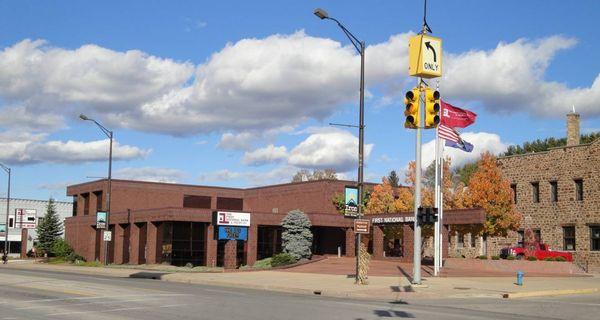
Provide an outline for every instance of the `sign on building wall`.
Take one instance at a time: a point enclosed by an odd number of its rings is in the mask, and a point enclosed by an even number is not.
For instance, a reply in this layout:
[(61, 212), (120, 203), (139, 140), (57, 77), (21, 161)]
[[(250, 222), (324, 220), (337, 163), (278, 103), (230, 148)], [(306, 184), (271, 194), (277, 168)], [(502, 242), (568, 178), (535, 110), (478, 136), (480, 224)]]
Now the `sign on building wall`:
[(415, 221), (414, 216), (393, 216), (389, 217), (378, 217), (372, 218), (371, 222), (374, 224), (388, 224), (403, 223), (414, 222)]
[(107, 214), (106, 212), (98, 211), (96, 214), (96, 228), (99, 229), (105, 229), (106, 227), (107, 218)]
[(28, 209), (16, 208), (15, 212), (13, 228), (30, 229), (35, 229), (37, 225), (37, 209)]
[(246, 241), (248, 236), (248, 228), (246, 227), (228, 226), (219, 226), (218, 235), (218, 240), (239, 240)]
[(354, 217), (358, 215), (358, 188), (353, 186), (346, 186), (345, 189), (345, 208), (344, 212), (345, 216), (352, 217)]
[(0, 224), (0, 234), (3, 234), (3, 236), (6, 232), (6, 225), (4, 224)]
[(216, 224), (219, 226), (233, 226), (250, 227), (250, 213), (230, 212), (218, 211), (216, 214)]

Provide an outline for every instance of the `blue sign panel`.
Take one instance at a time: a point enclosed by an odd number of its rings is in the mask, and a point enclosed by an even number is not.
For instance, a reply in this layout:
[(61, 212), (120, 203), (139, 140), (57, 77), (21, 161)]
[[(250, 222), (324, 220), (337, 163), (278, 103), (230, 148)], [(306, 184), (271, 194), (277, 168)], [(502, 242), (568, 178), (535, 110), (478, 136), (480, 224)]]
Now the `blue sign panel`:
[(218, 239), (221, 240), (240, 240), (245, 241), (247, 240), (248, 232), (248, 228), (246, 227), (224, 226), (219, 226), (218, 231)]

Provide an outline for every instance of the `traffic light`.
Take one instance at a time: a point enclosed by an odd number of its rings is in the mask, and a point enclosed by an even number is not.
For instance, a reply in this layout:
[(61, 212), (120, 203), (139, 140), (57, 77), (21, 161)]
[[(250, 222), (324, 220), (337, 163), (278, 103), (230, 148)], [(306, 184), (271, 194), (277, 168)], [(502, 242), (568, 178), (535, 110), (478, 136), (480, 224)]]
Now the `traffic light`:
[(440, 121), (439, 113), (440, 109), (440, 95), (439, 91), (428, 88), (425, 91), (425, 128), (436, 128)]
[(438, 208), (430, 207), (419, 207), (418, 210), (417, 219), (419, 224), (422, 225), (433, 224), (438, 221)]
[(410, 91), (406, 92), (404, 101), (406, 108), (404, 112), (406, 118), (404, 126), (407, 128), (416, 129), (419, 125), (419, 112), (420, 96), (420, 92), (418, 88), (414, 88)]

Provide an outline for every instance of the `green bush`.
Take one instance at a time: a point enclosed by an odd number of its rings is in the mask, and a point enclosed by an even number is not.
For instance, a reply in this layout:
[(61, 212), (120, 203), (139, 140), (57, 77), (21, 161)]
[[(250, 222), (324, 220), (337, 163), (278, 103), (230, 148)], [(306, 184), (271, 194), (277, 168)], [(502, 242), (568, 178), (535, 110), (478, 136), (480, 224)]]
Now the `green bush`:
[(505, 259), (510, 260), (515, 260), (515, 256), (514, 255), (510, 255)]
[(556, 260), (552, 257), (547, 257), (543, 259), (545, 260), (543, 261), (554, 261)]
[(498, 256), (492, 256), (491, 259), (494, 260), (500, 260), (500, 257)]
[(565, 262), (566, 260), (567, 259), (561, 256), (559, 256), (555, 258), (555, 261), (561, 262)]
[(538, 259), (534, 256), (528, 256), (527, 259), (529, 261), (537, 261)]
[(56, 257), (65, 258), (75, 251), (71, 247), (67, 242), (67, 241), (61, 238), (59, 238), (54, 241), (51, 246), (51, 254), (55, 256)]
[(271, 266), (274, 267), (283, 266), (295, 263), (297, 261), (291, 254), (287, 253), (281, 253), (274, 255), (271, 260)]
[(79, 255), (74, 252), (69, 253), (64, 259), (69, 262), (72, 263), (84, 262), (86, 261), (85, 258)]
[(260, 260), (256, 261), (254, 265), (253, 264), (253, 268), (258, 269), (268, 269), (272, 267), (272, 258), (267, 258)]
[(483, 260), (487, 260), (487, 256), (485, 255), (481, 255), (477, 257), (478, 259)]

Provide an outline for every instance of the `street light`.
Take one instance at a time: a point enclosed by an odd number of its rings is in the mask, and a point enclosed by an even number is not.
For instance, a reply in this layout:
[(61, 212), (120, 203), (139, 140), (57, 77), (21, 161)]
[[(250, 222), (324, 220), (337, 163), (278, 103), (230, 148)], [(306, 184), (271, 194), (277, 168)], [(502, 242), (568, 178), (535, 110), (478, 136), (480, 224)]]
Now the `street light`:
[[(365, 42), (358, 39), (343, 25), (336, 19), (329, 16), (326, 11), (320, 8), (314, 10), (315, 15), (322, 20), (331, 20), (336, 22), (348, 38), (360, 55), (361, 59), (360, 90), (359, 133), (359, 148), (358, 152), (359, 156), (358, 173), (358, 219), (362, 218), (363, 194), (363, 182), (364, 160), (364, 78), (365, 46)], [(359, 261), (359, 250), (361, 238), (361, 234), (357, 234), (355, 242), (356, 258), (356, 281), (358, 281)]]
[[(110, 140), (109, 154), (108, 177), (108, 188), (106, 197), (107, 207), (106, 225), (110, 233), (110, 227), (109, 223), (111, 208), (111, 190), (112, 158), (113, 135), (113, 131), (110, 131), (95, 120), (88, 117), (81, 113), (79, 117), (82, 120), (94, 122), (101, 130)], [(108, 241), (104, 241), (104, 264), (108, 266)]]
[(3, 263), (6, 264), (8, 260), (8, 232), (9, 228), (8, 224), (9, 220), (9, 213), (10, 197), (11, 175), (11, 168), (10, 168), (5, 165), (1, 163), (0, 162), (0, 167), (7, 172), (8, 176), (7, 198), (6, 211), (5, 227), (5, 231), (4, 250), (2, 260), (3, 258)]

